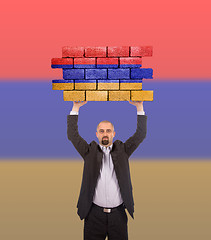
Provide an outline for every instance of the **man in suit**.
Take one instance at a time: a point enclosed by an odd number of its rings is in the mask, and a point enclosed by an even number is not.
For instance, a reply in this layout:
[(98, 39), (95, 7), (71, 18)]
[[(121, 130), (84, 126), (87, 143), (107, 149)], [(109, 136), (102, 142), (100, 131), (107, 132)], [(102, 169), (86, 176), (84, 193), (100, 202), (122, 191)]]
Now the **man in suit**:
[(133, 101), (128, 102), (137, 107), (137, 128), (135, 133), (124, 143), (119, 140), (113, 141), (115, 134), (114, 127), (112, 123), (108, 121), (103, 121), (98, 124), (96, 135), (99, 141), (99, 145), (96, 141), (92, 141), (89, 145), (79, 134), (78, 129), (78, 115), (80, 107), (87, 103), (87, 101), (82, 102), (73, 102), (73, 109), (67, 117), (67, 131), (68, 139), (72, 142), (76, 149), (84, 160), (83, 176), (80, 193), (77, 205), (79, 215), (81, 220), (84, 219), (84, 240), (105, 240), (107, 235), (109, 240), (128, 240), (128, 219), (125, 210), (126, 207), (132, 218), (134, 218), (133, 214), (134, 210), (134, 205), (131, 180), (130, 175), (129, 161), (128, 160), (130, 156), (136, 149), (146, 136), (146, 129), (147, 117), (143, 109), (143, 102)]

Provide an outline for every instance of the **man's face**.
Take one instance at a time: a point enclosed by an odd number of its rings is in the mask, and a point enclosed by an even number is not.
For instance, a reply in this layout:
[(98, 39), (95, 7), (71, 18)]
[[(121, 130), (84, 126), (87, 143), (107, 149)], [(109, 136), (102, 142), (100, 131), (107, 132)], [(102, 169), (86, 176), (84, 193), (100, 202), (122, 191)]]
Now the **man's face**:
[(111, 145), (113, 141), (114, 135), (115, 137), (115, 133), (114, 131), (111, 123), (105, 123), (103, 122), (99, 124), (98, 129), (96, 133), (96, 135), (98, 139), (100, 144), (106, 146), (106, 147)]

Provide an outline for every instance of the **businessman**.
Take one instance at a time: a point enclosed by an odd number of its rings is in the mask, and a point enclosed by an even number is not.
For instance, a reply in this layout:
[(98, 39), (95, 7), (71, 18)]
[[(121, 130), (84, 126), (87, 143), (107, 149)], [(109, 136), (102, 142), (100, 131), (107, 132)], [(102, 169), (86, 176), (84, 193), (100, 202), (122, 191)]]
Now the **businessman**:
[(87, 103), (87, 101), (82, 102), (73, 102), (73, 109), (67, 117), (67, 134), (69, 139), (84, 160), (84, 165), (82, 182), (77, 206), (78, 210), (77, 212), (81, 220), (84, 220), (84, 228), (83, 232), (84, 240), (105, 240), (106, 236), (108, 236), (108, 240), (128, 240), (128, 218), (125, 209), (126, 209), (134, 220), (134, 208), (133, 193), (130, 175), (129, 158), (146, 136), (147, 117), (145, 114), (143, 107), (143, 102), (133, 101), (129, 101), (129, 103), (137, 107), (137, 128), (135, 133), (127, 141), (123, 142), (119, 140), (113, 141), (115, 134), (114, 127), (112, 123), (106, 120), (99, 123), (97, 127), (96, 136), (99, 141), (99, 145), (96, 141), (92, 141), (89, 145), (79, 134), (78, 129), (78, 115), (80, 107)]

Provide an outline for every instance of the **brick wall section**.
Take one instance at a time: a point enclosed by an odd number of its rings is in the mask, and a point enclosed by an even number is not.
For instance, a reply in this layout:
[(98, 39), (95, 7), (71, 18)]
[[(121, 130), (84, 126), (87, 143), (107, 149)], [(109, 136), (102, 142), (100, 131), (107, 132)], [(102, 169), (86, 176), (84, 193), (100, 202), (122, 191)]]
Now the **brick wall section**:
[(63, 72), (63, 79), (52, 81), (52, 90), (63, 90), (64, 101), (126, 101), (130, 100), (135, 101), (153, 101), (153, 91), (142, 90), (142, 79), (153, 79), (153, 69), (149, 68), (142, 68), (142, 57), (151, 57), (153, 54), (153, 50), (152, 46), (123, 46), (113, 47), (109, 46), (99, 47), (80, 47), (64, 46), (62, 49), (62, 58), (51, 58), (51, 68), (62, 68)]

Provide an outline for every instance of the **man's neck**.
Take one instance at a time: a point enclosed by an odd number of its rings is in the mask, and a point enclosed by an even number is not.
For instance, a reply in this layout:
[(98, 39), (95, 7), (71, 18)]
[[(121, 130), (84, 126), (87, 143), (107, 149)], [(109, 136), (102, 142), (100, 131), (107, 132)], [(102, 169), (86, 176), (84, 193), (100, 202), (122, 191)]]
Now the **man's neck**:
[(102, 147), (106, 147), (106, 148), (110, 146), (112, 146), (113, 143), (109, 144), (111, 145), (106, 145), (98, 144)]

